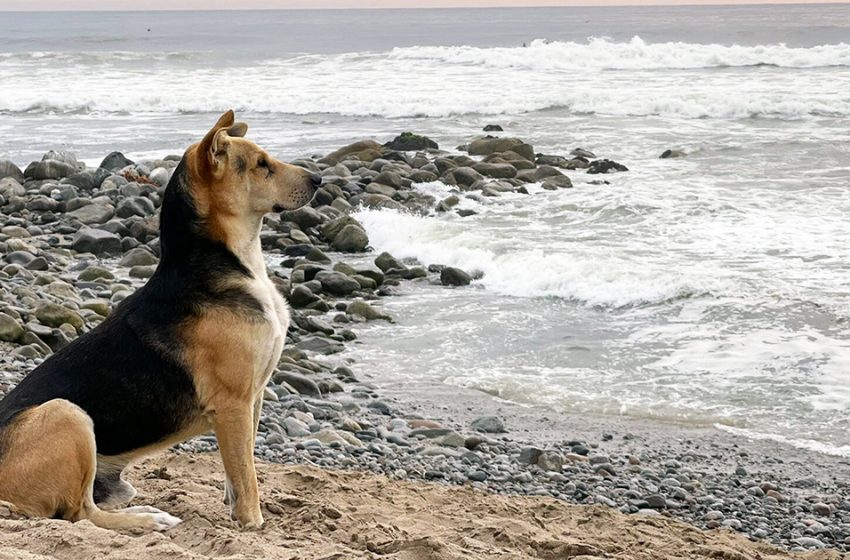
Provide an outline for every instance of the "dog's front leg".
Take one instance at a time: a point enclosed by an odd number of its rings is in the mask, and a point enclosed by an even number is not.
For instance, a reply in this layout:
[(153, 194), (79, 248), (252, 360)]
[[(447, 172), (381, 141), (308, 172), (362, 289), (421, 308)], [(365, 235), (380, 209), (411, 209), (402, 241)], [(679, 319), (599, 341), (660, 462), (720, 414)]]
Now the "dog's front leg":
[[(255, 447), (256, 437), (258, 430), (263, 401), (262, 394), (254, 401), (253, 416), (253, 427), (252, 438), (253, 436), (252, 451)], [(234, 492), (233, 486), (228, 476), (225, 481), (225, 489), (224, 504), (229, 505), (235, 503)]]
[(247, 403), (242, 407), (225, 409), (216, 411), (213, 418), (213, 424), (225, 469), (232, 493), (230, 501), (231, 517), (245, 528), (255, 528), (263, 525), (263, 518), (260, 508), (258, 488), (253, 454), (254, 434), (253, 406)]

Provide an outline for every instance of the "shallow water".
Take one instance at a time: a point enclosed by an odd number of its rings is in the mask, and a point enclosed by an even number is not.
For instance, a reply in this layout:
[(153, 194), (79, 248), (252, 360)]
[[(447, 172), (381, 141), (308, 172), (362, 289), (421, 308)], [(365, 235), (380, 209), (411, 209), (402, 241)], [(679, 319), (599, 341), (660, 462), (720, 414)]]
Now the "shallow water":
[[(486, 123), (497, 122), (544, 153), (564, 154), (579, 146), (626, 164), (632, 171), (603, 177), (610, 185), (590, 184), (597, 177), (571, 171), (575, 189), (463, 202), (479, 213), (471, 218), (360, 212), (376, 250), (482, 272), (484, 277), (467, 290), (425, 286), (385, 302), (399, 324), (369, 326), (350, 356), (380, 383), (407, 385), (434, 379), (578, 412), (620, 414), (704, 425), (718, 424), (750, 437), (782, 438), (827, 452), (850, 455), (850, 328), (850, 267), (847, 262), (850, 161), (850, 9), (847, 5), (510, 10), (220, 13), (13, 14), (0, 47), (0, 155), (24, 164), (51, 148), (69, 148), (92, 164), (116, 148), (135, 158), (179, 152), (203, 132), (221, 111), (234, 106), (251, 125), (251, 137), (284, 158), (323, 153), (364, 136), (385, 140), (406, 129), (428, 134), (449, 150), (471, 139)], [(661, 161), (657, 156), (668, 147), (687, 151), (687, 158)], [(437, 182), (419, 187), (442, 197), (449, 189)]]

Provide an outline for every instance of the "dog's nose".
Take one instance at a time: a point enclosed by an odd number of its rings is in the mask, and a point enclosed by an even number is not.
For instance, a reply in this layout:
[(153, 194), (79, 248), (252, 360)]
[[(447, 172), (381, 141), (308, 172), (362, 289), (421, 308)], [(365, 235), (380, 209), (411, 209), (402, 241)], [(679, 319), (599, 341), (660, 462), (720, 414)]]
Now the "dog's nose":
[(318, 188), (322, 183), (322, 176), (314, 173), (315, 174), (311, 174), (309, 179), (311, 184), (314, 188)]

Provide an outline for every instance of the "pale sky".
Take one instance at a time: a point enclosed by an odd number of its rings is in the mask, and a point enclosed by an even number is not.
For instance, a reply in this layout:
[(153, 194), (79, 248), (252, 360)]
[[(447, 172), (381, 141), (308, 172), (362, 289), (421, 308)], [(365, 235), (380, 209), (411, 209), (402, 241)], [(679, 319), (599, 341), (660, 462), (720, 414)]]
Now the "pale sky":
[(520, 0), (418, 0), (414, 1), (402, 0), (380, 0), (368, 2), (359, 0), (157, 0), (0, 0), (0, 10), (26, 11), (35, 10), (146, 10), (249, 9), (336, 8), (416, 8), (449, 7), (558, 6), (582, 6), (685, 4), (741, 4), (764, 3), (844, 3), (848, 0), (650, 0), (530, 0), (524, 2)]

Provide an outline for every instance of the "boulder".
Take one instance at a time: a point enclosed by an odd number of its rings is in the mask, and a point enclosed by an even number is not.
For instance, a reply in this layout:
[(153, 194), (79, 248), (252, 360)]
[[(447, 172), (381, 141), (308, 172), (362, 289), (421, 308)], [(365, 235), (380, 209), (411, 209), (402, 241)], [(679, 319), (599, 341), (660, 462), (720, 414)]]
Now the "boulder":
[(133, 196), (123, 199), (118, 205), (115, 211), (116, 215), (122, 218), (127, 218), (133, 216), (146, 217), (155, 213), (156, 209), (154, 203), (148, 198), (141, 196)]
[(372, 140), (362, 140), (341, 148), (319, 160), (321, 164), (334, 165), (347, 159), (356, 159), (365, 162), (371, 162), (383, 155), (384, 149), (382, 145)]
[(477, 171), (471, 167), (462, 166), (453, 169), (449, 171), (444, 175), (443, 179), (446, 184), (464, 187), (470, 187), (478, 181), (483, 180), (483, 176)]
[(355, 291), (360, 289), (360, 284), (355, 280), (340, 272), (330, 271), (323, 271), (316, 274), (315, 279), (321, 283), (323, 291), (330, 294), (338, 296), (343, 296), (348, 295)]
[(353, 224), (348, 224), (336, 235), (331, 243), (331, 247), (336, 250), (342, 252), (361, 252), (365, 250), (369, 243), (369, 238), (365, 231), (357, 225)]
[(84, 191), (90, 191), (100, 187), (110, 173), (106, 170), (98, 168), (81, 171), (66, 178), (61, 182), (64, 184), (70, 184), (75, 186)]
[(367, 208), (374, 209), (388, 209), (400, 211), (404, 211), (405, 207), (398, 202), (384, 195), (373, 193), (363, 193), (352, 197), (349, 201), (352, 206), (360, 205)]
[(0, 313), (0, 341), (11, 342), (17, 342), (22, 338), (25, 332), (23, 328), (15, 318), (5, 313)]
[(588, 160), (597, 158), (593, 152), (586, 150), (582, 148), (574, 148), (570, 153), (574, 156), (582, 158), (589, 159)]
[(317, 226), (323, 223), (324, 216), (311, 207), (305, 206), (295, 210), (282, 212), (281, 215), (281, 219), (295, 223), (300, 229), (305, 230), (309, 228)]
[(444, 267), (440, 272), (440, 280), (443, 285), (452, 286), (465, 286), (470, 284), (473, 278), (467, 273), (459, 268), (449, 267)]
[(498, 124), (488, 124), (483, 127), (483, 131), (486, 132), (500, 132), (504, 130), (502, 126)]
[(368, 321), (382, 319), (391, 321), (392, 320), (389, 316), (378, 311), (373, 307), (367, 303), (361, 300), (357, 300), (350, 303), (347, 308), (347, 313), (351, 315), (358, 316)]
[(340, 232), (348, 225), (354, 225), (363, 230), (362, 226), (357, 220), (350, 216), (341, 216), (341, 217), (331, 220), (322, 225), (319, 231), (324, 238), (329, 241), (333, 241)]
[(321, 398), (322, 394), (317, 384), (306, 376), (296, 372), (282, 370), (274, 373), (273, 378), (274, 383), (281, 384), (286, 383), (303, 395), (311, 396)]
[(19, 183), (24, 183), (24, 175), (22, 170), (14, 163), (8, 160), (0, 160), (0, 180), (10, 177)]
[(72, 241), (72, 249), (78, 252), (89, 252), (97, 255), (106, 254), (118, 254), (122, 252), (121, 239), (115, 234), (104, 230), (85, 227), (77, 232)]
[(429, 138), (409, 132), (404, 132), (392, 140), (384, 144), (385, 148), (398, 151), (412, 151), (429, 149), (438, 149), (438, 144)]
[(117, 171), (129, 166), (134, 165), (133, 161), (127, 158), (120, 152), (114, 151), (109, 154), (104, 158), (99, 167), (111, 171)]
[(78, 171), (74, 166), (60, 161), (48, 159), (32, 164), (28, 166), (26, 175), (36, 180), (61, 179), (74, 174)]
[(404, 270), (408, 268), (402, 263), (390, 254), (386, 252), (382, 252), (374, 261), (375, 265), (384, 273), (390, 270)]
[(505, 152), (511, 150), (516, 146), (518, 146), (525, 143), (517, 138), (508, 138), (489, 136), (485, 137), (476, 139), (469, 143), (467, 147), (467, 152), (471, 155), (475, 155), (486, 156), (494, 153)]
[[(684, 157), (687, 155), (685, 151), (679, 150), (667, 149), (660, 155), (660, 159), (677, 158)], [(2, 172), (0, 172), (0, 176), (2, 176)]]
[(487, 433), (503, 433), (507, 431), (502, 420), (498, 417), (494, 416), (483, 416), (476, 419), (471, 423), (471, 427), (478, 432)]
[(512, 165), (508, 163), (496, 163), (480, 162), (472, 166), (474, 170), (483, 175), (494, 178), (512, 178), (516, 176), (517, 172), (516, 168)]

